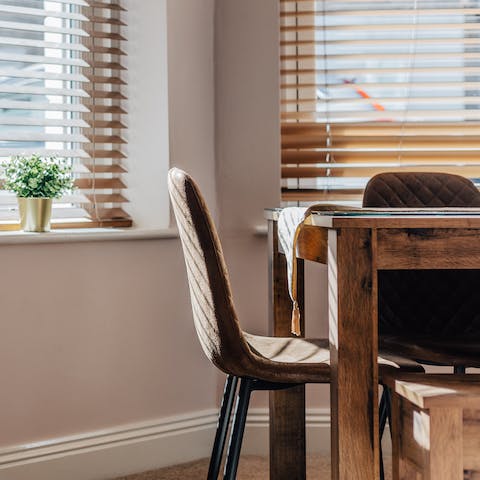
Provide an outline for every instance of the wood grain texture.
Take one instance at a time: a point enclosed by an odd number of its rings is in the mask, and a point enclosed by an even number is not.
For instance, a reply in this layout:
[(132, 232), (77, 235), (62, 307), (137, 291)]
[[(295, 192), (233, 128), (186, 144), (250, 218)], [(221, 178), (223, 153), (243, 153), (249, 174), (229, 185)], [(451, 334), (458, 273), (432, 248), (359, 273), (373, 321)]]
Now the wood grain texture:
[[(398, 480), (423, 480), (421, 473), (417, 471), (415, 467), (407, 460), (402, 458), (399, 463), (399, 475)], [(396, 477), (392, 477), (396, 480)]]
[(444, 374), (403, 373), (397, 374), (393, 373), (384, 376), (383, 381), (397, 394), (419, 408), (425, 409), (437, 407), (457, 407), (473, 409), (477, 409), (480, 413), (480, 374), (456, 375)]
[(297, 254), (299, 258), (325, 264), (327, 263), (328, 245), (328, 233), (326, 229), (305, 225), (300, 232), (297, 241)]
[[(304, 480), (306, 476), (305, 410), (305, 388), (303, 385), (286, 390), (273, 391), (269, 392), (270, 419), (270, 480), (289, 480), (293, 479)], [(286, 261), (285, 256), (279, 252), (277, 222), (269, 219), (268, 223), (269, 265), (269, 327), (270, 335), (286, 337), (291, 336), (291, 320), (292, 304), (288, 291)], [(304, 260), (298, 260), (297, 267), (297, 296), (301, 313), (301, 330), (304, 334)]]
[(461, 229), (447, 228), (443, 229), (378, 229), (378, 269), (419, 269), (480, 268), (480, 230), (474, 229)]
[[(335, 480), (378, 479), (377, 362), (377, 270), (384, 268), (480, 268), (480, 217), (410, 217), (381, 217), (323, 217), (322, 226), (328, 228), (328, 240), (324, 237), (327, 229), (312, 225), (306, 227), (300, 239), (297, 252), (300, 257), (318, 262), (327, 260), (329, 281), (329, 316), (332, 371), (331, 397), (332, 417), (332, 476)], [(405, 448), (401, 446), (402, 438), (397, 439), (395, 479), (410, 480), (426, 480), (421, 470), (427, 461), (426, 449), (420, 448), (414, 434), (414, 413), (423, 415), (415, 417), (418, 425), (430, 428), (430, 418), (418, 407), (405, 416), (397, 428), (404, 431), (403, 436), (410, 439)], [(276, 257), (271, 250), (270, 279), (276, 290), (271, 289), (272, 310), (270, 318), (273, 335), (289, 335), (291, 306), (282, 273), (286, 271), (281, 256)], [(473, 442), (478, 418), (474, 415), (463, 427), (463, 456), (469, 479), (480, 479), (477, 464), (478, 450), (466, 443), (480, 446), (480, 441)], [(271, 478), (304, 478), (293, 472), (288, 460), (278, 458), (272, 462)], [(291, 399), (272, 396), (271, 411), (290, 415), (289, 404), (299, 400), (300, 394), (293, 394)], [(296, 430), (285, 421), (272, 428), (272, 444), (275, 440), (273, 432), (278, 431), (282, 442), (285, 438), (281, 433)], [(476, 397), (462, 396), (465, 406), (480, 412)], [(277, 250), (275, 225), (272, 220), (270, 244)], [(441, 400), (428, 398), (430, 408), (438, 407)], [(290, 455), (294, 452), (285, 444), (279, 448)], [(296, 441), (295, 433), (291, 433), (291, 443)], [(299, 262), (299, 273), (304, 265)], [(287, 465), (283, 471), (281, 465)]]
[(397, 431), (401, 436), (401, 457), (408, 460), (410, 466), (415, 466), (417, 470), (421, 471), (426, 461), (426, 446), (429, 442), (429, 438), (428, 434), (429, 428), (429, 416), (419, 409), (402, 399), (400, 403), (399, 428)]
[(396, 421), (393, 422), (393, 480), (463, 480), (463, 445), (462, 408), (436, 408), (428, 410), (417, 409), (407, 401), (401, 401), (394, 404)]
[(336, 480), (377, 480), (379, 475), (378, 415), (377, 318), (377, 310), (376, 305), (377, 289), (373, 250), (375, 242), (369, 229), (342, 229), (338, 231), (330, 230), (328, 236), (329, 320), (332, 377), (331, 386), (332, 446), (332, 478)]
[(426, 480), (463, 480), (463, 427), (462, 408), (433, 408), (429, 410), (430, 428), (430, 449), (427, 454), (427, 470), (424, 476)]
[(400, 421), (401, 421), (400, 398), (398, 395), (392, 395), (391, 401), (392, 405), (391, 420), (390, 428), (392, 432), (392, 480), (401, 480), (401, 474), (404, 466), (402, 462), (401, 446)]
[(480, 214), (456, 216), (457, 215), (407, 215), (403, 216), (399, 215), (389, 216), (385, 215), (381, 216), (368, 215), (348, 216), (344, 215), (340, 216), (313, 213), (308, 220), (309, 224), (313, 226), (332, 228), (367, 228), (378, 229), (383, 228), (387, 229), (394, 228), (398, 229), (409, 228), (427, 229), (430, 228), (469, 228), (476, 229), (480, 228)]
[(305, 404), (305, 386), (298, 386), (287, 390), (270, 392), (269, 400), (270, 412), (270, 480), (288, 480), (292, 479), (305, 480), (306, 476), (306, 467), (305, 418), (304, 414)]
[[(419, 425), (418, 415), (423, 411), (411, 405), (400, 410), (394, 405), (393, 410), (394, 423), (392, 428), (394, 432), (398, 432), (398, 434), (394, 433), (392, 442), (393, 466), (393, 479), (404, 478), (417, 478), (403, 474), (403, 478), (399, 473), (402, 470), (416, 471), (419, 479), (424, 480), (419, 472), (423, 471), (424, 465), (428, 458), (426, 450), (419, 448), (417, 430), (417, 438), (414, 437), (414, 411), (417, 416), (416, 424), (418, 431)], [(480, 416), (478, 411), (474, 420), (469, 415), (468, 410), (463, 410), (463, 436), (462, 440), (463, 448), (463, 453), (458, 454), (463, 460), (463, 466), (464, 474), (466, 479), (480, 479), (480, 457), (478, 453), (480, 450)], [(401, 425), (396, 427), (396, 421), (401, 419)], [(456, 448), (451, 448), (452, 453)], [(399, 451), (401, 442), (401, 452)]]
[(392, 430), (392, 480), (424, 480), (421, 473), (425, 460), (425, 450), (418, 448), (418, 444), (413, 435), (413, 415), (416, 409), (405, 408), (405, 402), (400, 395), (393, 394), (392, 399), (392, 423), (390, 427)]
[[(419, 388), (411, 386), (405, 388), (401, 381), (393, 394), (392, 409), (393, 420), (392, 424), (393, 442), (393, 480), (455, 480), (474, 479), (480, 476), (478, 449), (480, 441), (480, 409), (464, 409), (461, 405), (463, 397), (456, 395), (454, 385), (464, 384), (459, 390), (466, 391), (471, 390), (469, 396), (478, 396), (478, 375), (458, 376), (438, 375), (426, 375), (428, 382), (421, 382), (421, 376), (417, 376)], [(431, 399), (435, 394), (433, 387), (441, 400), (448, 397), (448, 391), (454, 392), (448, 402), (443, 405), (440, 400), (433, 408), (421, 408), (410, 401), (409, 390), (414, 389), (417, 397), (424, 395), (426, 399)]]
[(473, 473), (474, 472), (480, 477), (480, 410), (478, 409), (464, 409), (463, 414), (463, 454), (464, 470)]

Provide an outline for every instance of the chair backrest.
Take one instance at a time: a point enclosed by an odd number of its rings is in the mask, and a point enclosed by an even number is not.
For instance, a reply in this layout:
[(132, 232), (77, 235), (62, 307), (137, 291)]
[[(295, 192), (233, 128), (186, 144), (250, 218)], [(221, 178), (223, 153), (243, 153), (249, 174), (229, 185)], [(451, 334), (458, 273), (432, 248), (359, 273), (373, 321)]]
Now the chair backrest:
[(480, 207), (480, 192), (469, 179), (453, 174), (429, 172), (402, 172), (398, 173), (390, 172), (376, 175), (367, 184), (363, 198), (363, 206), (373, 208), (393, 208), (450, 207)]
[(234, 308), (228, 274), (216, 229), (204, 200), (196, 184), (190, 176), (178, 168), (172, 168), (168, 175), (168, 188), (181, 239), (187, 272), (195, 328), (204, 352), (213, 363), (224, 372), (240, 376), (243, 370), (242, 365), (250, 360), (249, 349), (243, 336)]
[[(379, 290), (379, 334), (409, 334), (442, 337), (480, 337), (480, 296), (477, 289), (480, 284), (480, 271), (442, 270), (428, 271), (416, 270), (393, 270), (379, 272), (378, 280)], [(385, 208), (458, 207), (480, 207), (480, 192), (471, 181), (461, 176), (442, 173), (383, 173), (372, 178), (367, 185), (363, 199), (363, 207)]]

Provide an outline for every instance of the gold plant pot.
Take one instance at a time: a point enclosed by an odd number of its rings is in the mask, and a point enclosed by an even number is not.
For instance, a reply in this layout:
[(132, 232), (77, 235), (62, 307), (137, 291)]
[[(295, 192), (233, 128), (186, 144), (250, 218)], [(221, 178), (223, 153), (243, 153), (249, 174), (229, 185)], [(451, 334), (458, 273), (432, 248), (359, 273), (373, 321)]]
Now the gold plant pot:
[(22, 229), (27, 232), (46, 232), (50, 231), (50, 223), (52, 208), (52, 198), (47, 198), (17, 197), (20, 215), (20, 221)]

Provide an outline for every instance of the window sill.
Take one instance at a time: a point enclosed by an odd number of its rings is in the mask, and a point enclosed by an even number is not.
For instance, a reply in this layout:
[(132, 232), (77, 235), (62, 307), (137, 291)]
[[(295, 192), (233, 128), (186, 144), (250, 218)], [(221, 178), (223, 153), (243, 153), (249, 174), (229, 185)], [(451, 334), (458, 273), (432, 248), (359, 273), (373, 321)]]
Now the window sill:
[(117, 228), (96, 228), (82, 229), (77, 228), (73, 229), (59, 229), (44, 233), (35, 233), (19, 231), (6, 231), (0, 232), (0, 245), (5, 244), (22, 244), (45, 243), (59, 243), (82, 242), (100, 241), (135, 240), (170, 239), (178, 237), (178, 230), (175, 228), (152, 229), (142, 228), (131, 228), (127, 229)]

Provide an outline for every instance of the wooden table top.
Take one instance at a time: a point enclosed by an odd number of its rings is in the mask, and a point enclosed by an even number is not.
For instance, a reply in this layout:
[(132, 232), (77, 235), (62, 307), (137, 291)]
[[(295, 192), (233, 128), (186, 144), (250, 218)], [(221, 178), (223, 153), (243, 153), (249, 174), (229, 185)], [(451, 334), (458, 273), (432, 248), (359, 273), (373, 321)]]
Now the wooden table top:
[(421, 212), (414, 214), (402, 214), (398, 212), (386, 214), (366, 214), (348, 215), (335, 213), (329, 214), (321, 212), (313, 212), (305, 223), (309, 225), (328, 228), (374, 228), (378, 229), (401, 228), (480, 228), (480, 212), (474, 212), (462, 214), (454, 213), (456, 214), (436, 213), (428, 214)]
[[(480, 228), (480, 208), (467, 209), (463, 208), (427, 209), (423, 208), (417, 209), (358, 209), (336, 211), (329, 209), (312, 212), (304, 224), (308, 225), (329, 228), (425, 228)], [(269, 220), (278, 220), (281, 208), (265, 209), (265, 217)]]

